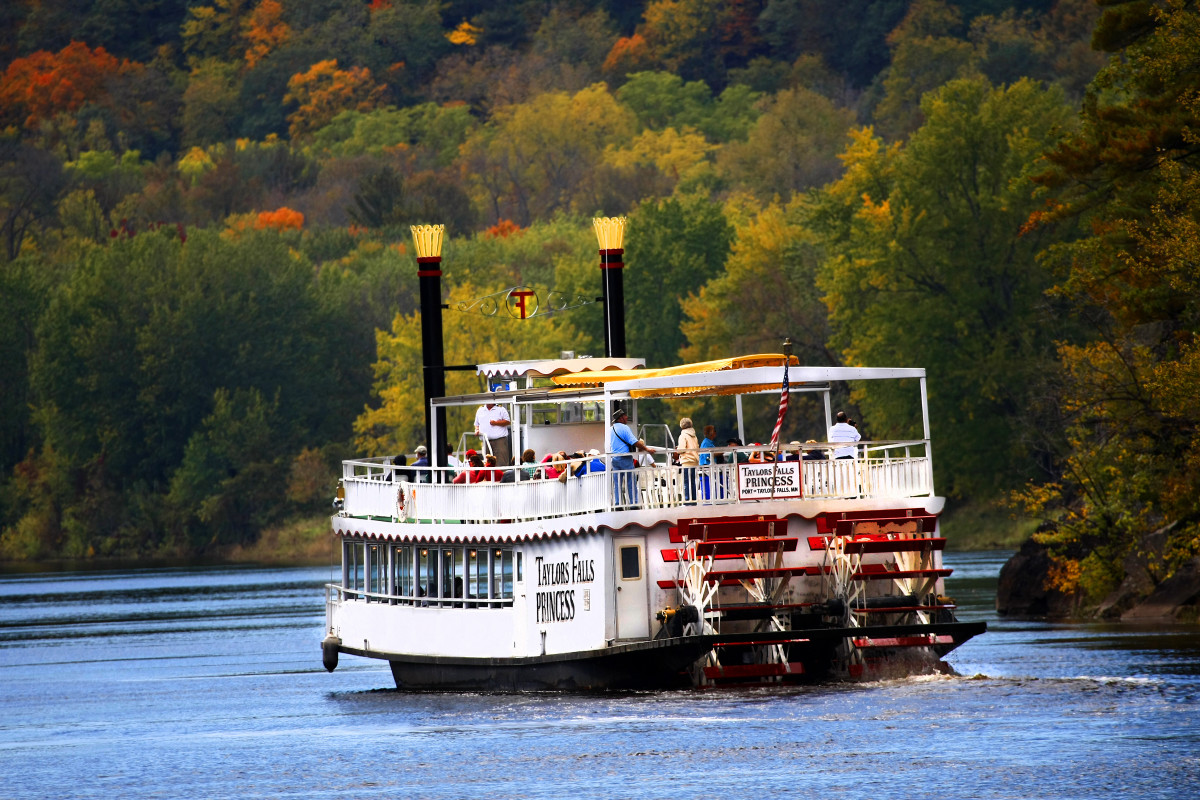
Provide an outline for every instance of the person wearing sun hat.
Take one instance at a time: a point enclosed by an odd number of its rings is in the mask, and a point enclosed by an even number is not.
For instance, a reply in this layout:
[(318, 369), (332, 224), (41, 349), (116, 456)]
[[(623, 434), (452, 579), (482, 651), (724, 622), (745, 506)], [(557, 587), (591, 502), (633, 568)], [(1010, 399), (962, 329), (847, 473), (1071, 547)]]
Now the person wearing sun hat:
[[(623, 408), (617, 408), (612, 415), (612, 423), (609, 441), (609, 452), (613, 453), (612, 466), (614, 473), (633, 470), (635, 466), (634, 455), (638, 449), (652, 455), (654, 450), (637, 438), (627, 424), (627, 414)], [(614, 474), (613, 484), (614, 490), (614, 500), (616, 505), (632, 505), (636, 497), (633, 477), (632, 473), (625, 475)]]

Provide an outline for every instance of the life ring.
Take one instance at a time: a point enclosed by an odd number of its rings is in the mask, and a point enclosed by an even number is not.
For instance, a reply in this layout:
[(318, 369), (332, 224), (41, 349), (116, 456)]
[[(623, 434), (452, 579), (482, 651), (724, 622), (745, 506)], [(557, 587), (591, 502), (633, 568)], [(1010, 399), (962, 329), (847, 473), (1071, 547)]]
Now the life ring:
[(406, 521), (407, 517), (405, 506), (405, 486), (402, 485), (397, 491), (397, 496), (396, 500), (397, 506), (397, 519)]

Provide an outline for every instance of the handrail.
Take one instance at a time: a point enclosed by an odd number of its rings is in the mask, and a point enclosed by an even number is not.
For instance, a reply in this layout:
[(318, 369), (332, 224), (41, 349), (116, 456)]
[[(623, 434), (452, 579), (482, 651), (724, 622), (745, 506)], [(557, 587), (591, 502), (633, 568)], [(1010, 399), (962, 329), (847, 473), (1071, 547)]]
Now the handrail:
[[(502, 479), (453, 484), (454, 468), (420, 468), (431, 482), (413, 482), (415, 468), (386, 465), (378, 458), (343, 462), (344, 516), (394, 521), (479, 522), (497, 523), (552, 518), (618, 510), (761, 502), (740, 499), (738, 463), (761, 458), (767, 464), (774, 447), (753, 446), (704, 448), (701, 454), (720, 455), (729, 462), (685, 467), (669, 463), (675, 451), (656, 450), (655, 457), (632, 469), (613, 469), (613, 453), (571, 460), (468, 471), (491, 477), (498, 473)], [(843, 459), (801, 459), (802, 498), (916, 497), (933, 495), (927, 442), (922, 439), (856, 443), (856, 457)], [(827, 451), (848, 446), (842, 442), (802, 445), (812, 451)], [(545, 478), (546, 470), (569, 466), (574, 469), (570, 477)], [(527, 476), (526, 469), (536, 470), (534, 479)], [(604, 470), (592, 469), (597, 459)]]

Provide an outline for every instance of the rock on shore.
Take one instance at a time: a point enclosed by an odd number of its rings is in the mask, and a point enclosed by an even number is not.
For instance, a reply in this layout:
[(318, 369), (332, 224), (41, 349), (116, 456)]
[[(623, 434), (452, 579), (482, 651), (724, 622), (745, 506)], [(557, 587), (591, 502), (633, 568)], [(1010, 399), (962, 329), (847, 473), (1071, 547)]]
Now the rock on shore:
[(1154, 545), (1164, 532), (1157, 531), (1146, 536), (1146, 541), (1123, 565), (1125, 577), (1120, 586), (1097, 606), (1087, 606), (1080, 592), (1067, 593), (1046, 586), (1052, 561), (1045, 547), (1032, 540), (1026, 541), (1001, 569), (997, 590), (996, 609), (1000, 615), (1023, 619), (1101, 618), (1144, 623), (1197, 622), (1200, 617), (1200, 557), (1193, 558), (1165, 580), (1156, 581), (1143, 554), (1155, 552)]

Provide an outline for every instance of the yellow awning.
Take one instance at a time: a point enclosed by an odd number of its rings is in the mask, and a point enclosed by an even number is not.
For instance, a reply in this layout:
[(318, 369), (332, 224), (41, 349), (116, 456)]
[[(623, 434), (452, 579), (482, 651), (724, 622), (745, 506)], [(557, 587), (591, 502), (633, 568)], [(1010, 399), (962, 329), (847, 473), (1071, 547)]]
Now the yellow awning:
[[(613, 370), (604, 372), (566, 374), (553, 377), (554, 384), (564, 386), (598, 386), (616, 381), (674, 376), (763, 367), (782, 366), (785, 355), (781, 354), (755, 354), (657, 369)], [(703, 384), (695, 386), (664, 389), (648, 389), (631, 391), (631, 396), (637, 398), (679, 396), (700, 393), (719, 395), (751, 393), (780, 387), (780, 382), (773, 385), (757, 383), (752, 385), (723, 386), (719, 389)], [(798, 365), (798, 359), (794, 355), (790, 359), (791, 365)]]

